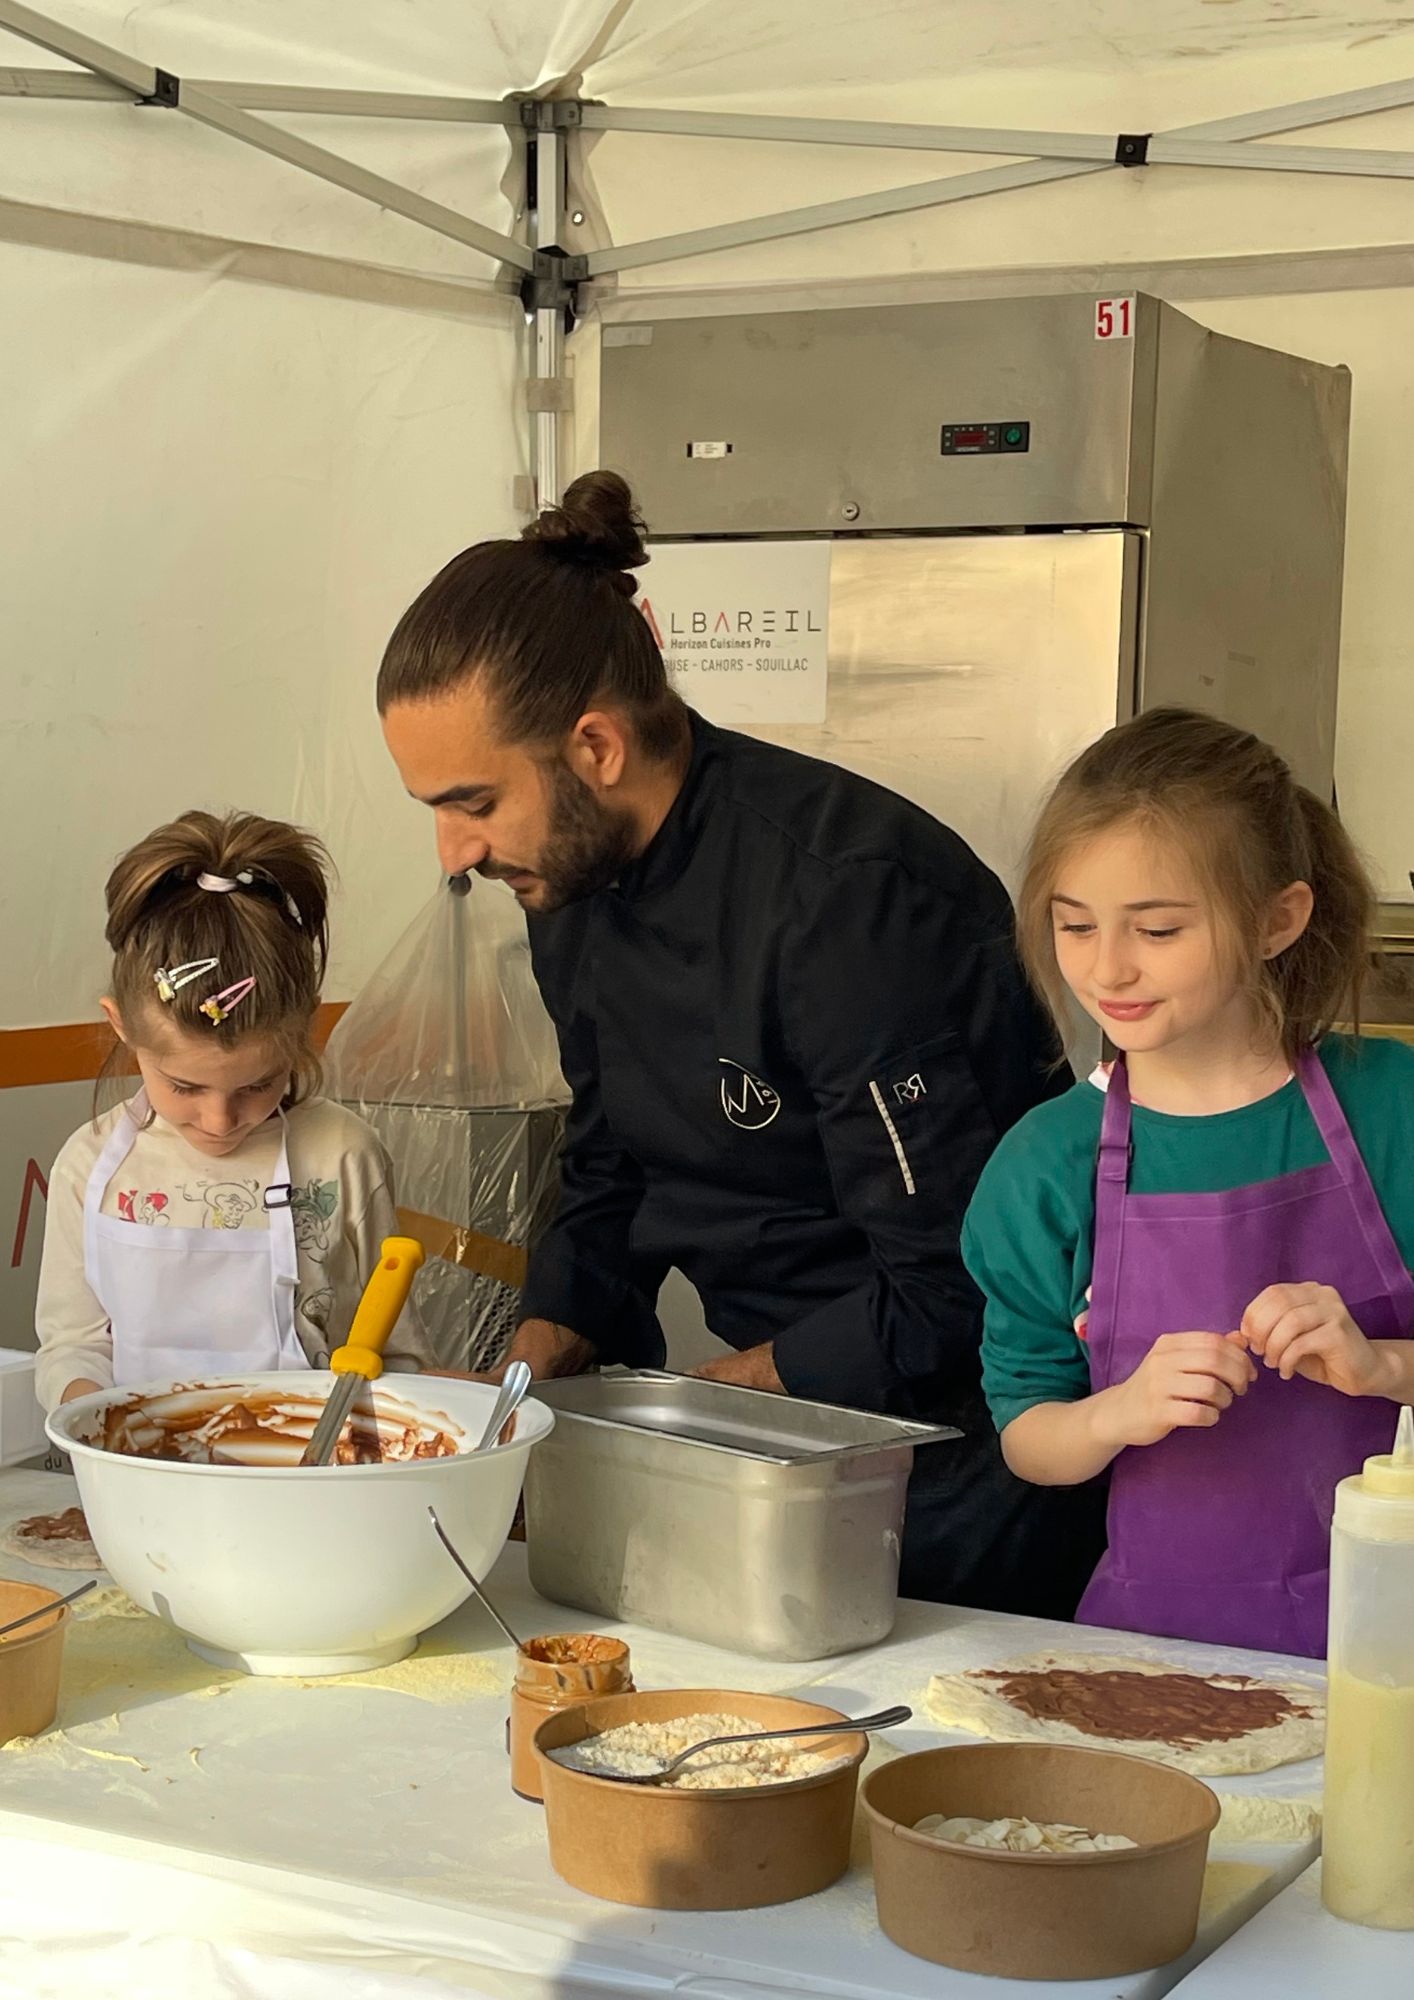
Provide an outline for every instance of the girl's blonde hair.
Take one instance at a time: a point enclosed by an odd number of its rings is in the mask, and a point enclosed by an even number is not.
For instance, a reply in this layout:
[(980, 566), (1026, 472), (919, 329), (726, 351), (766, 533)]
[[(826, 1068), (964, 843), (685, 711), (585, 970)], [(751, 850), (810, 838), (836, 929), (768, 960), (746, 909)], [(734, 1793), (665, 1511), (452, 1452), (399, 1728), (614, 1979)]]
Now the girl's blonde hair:
[[(294, 826), (245, 813), (218, 815), (193, 810), (150, 833), (119, 859), (106, 885), (107, 941), (113, 952), (111, 990), (127, 1034), (137, 1037), (165, 1019), (182, 1032), (213, 1038), (226, 1048), (252, 1035), (266, 1035), (289, 1060), (292, 1080), (286, 1107), (316, 1091), (321, 1075), (310, 1037), (327, 961), (330, 860), (321, 842)], [(200, 1012), (202, 1002), (250, 976), (255, 986), (219, 1024)], [(214, 970), (178, 987), (170, 1002), (159, 997), (158, 974), (215, 958)], [(225, 891), (201, 886), (201, 876), (236, 885)], [(122, 1052), (116, 1046), (103, 1076), (111, 1075)]]
[[(1333, 810), (1295, 780), (1279, 753), (1255, 736), (1202, 713), (1162, 707), (1110, 730), (1069, 765), (1044, 806), (1031, 840), (1019, 899), (1019, 936), (1028, 974), (1060, 1023), (1067, 1019), (1070, 998), (1056, 958), (1052, 905), (1063, 869), (1079, 847), (1120, 826), (1136, 826), (1182, 852), (1213, 910), (1222, 963), (1250, 996), (1261, 1018), (1292, 1061), (1344, 1016), (1359, 1025), (1361, 995), (1370, 965), (1374, 893), (1364, 864)], [(1303, 935), (1275, 958), (1262, 957), (1261, 936), (1273, 898), (1298, 880), (1310, 885), (1315, 903)]]

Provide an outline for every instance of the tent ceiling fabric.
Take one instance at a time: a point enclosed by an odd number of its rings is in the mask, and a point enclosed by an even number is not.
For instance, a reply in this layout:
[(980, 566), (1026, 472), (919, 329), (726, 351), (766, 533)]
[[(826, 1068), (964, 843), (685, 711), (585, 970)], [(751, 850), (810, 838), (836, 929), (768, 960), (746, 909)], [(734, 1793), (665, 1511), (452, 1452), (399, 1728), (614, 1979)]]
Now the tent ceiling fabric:
[(916, 0), (902, 0), (883, 8), (851, 0), (765, 0), (728, 7), (706, 0), (634, 0), (613, 41), (587, 79), (593, 91), (636, 102), (647, 78), (671, 78), (673, 101), (693, 102), (800, 91), (854, 92), (872, 86), (935, 90), (941, 77), (978, 102), (1010, 91), (1020, 74), (1097, 78), (1145, 89), (1167, 71), (1213, 70), (1219, 59), (1239, 91), (1295, 57), (1326, 68), (1338, 53), (1359, 50), (1407, 32), (1412, 18), (1398, 0), (1195, 0)]
[[(961, 84), (999, 70), (1142, 78), (1173, 66), (1262, 64), (1306, 55), (1325, 67), (1338, 55), (1390, 42), (1412, 26), (1404, 0), (1101, 0), (896, 0), (885, 9), (857, 0), (503, 0), (402, 0), (402, 4), (356, 7), (337, 0), (194, 0), (66, 0), (54, 10), (67, 23), (170, 70), (278, 81), (498, 95), (583, 68), (591, 49), (601, 49), (586, 78), (590, 87), (635, 103), (664, 97), (659, 80), (672, 79), (671, 101), (689, 102), (800, 90), (902, 85), (943, 76)], [(0, 40), (0, 61), (25, 60), (9, 53), (25, 45)]]

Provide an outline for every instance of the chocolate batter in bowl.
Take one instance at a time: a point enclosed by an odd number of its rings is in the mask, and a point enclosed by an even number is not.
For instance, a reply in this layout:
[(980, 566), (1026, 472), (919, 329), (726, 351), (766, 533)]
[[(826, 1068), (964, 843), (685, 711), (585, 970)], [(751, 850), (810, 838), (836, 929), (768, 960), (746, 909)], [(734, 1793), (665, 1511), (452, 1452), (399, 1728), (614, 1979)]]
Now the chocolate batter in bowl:
[[(175, 1388), (158, 1395), (132, 1393), (106, 1405), (88, 1440), (106, 1451), (128, 1456), (204, 1464), (298, 1466), (324, 1408), (324, 1394), (288, 1387), (233, 1395), (230, 1388), (195, 1385)], [(472, 1449), (473, 1439), (448, 1416), (420, 1412), (387, 1389), (357, 1403), (335, 1451), (334, 1465), (387, 1464), (446, 1457)]]
[(465, 1601), (469, 1589), (432, 1532), (426, 1509), (432, 1506), (475, 1573), (485, 1577), (501, 1552), (515, 1514), (530, 1449), (553, 1425), (551, 1412), (533, 1399), (521, 1405), (513, 1440), (484, 1454), (472, 1448), (491, 1413), (496, 1391), (484, 1385), (432, 1377), (385, 1377), (362, 1394), (334, 1465), (308, 1469), (298, 1463), (334, 1378), (329, 1373), (288, 1371), (204, 1382), (165, 1382), (110, 1389), (63, 1406), (48, 1420), (48, 1435), (73, 1461), (84, 1513), (105, 1568), (134, 1601), (172, 1623), (201, 1657), (258, 1674), (307, 1676), (365, 1671), (407, 1656), (420, 1635)]

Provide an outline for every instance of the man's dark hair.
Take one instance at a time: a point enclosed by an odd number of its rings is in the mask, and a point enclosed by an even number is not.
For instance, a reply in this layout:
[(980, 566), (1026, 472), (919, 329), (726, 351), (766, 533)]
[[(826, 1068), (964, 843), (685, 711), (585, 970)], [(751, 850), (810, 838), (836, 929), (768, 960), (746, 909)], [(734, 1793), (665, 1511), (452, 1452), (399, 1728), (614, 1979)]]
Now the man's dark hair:
[(516, 540), (491, 540), (467, 548), (444, 567), (403, 615), (385, 651), (376, 689), (380, 714), (400, 703), (434, 699), (479, 678), (492, 698), (498, 728), (509, 742), (549, 744), (563, 737), (586, 711), (598, 705), (626, 710), (644, 753), (665, 758), (683, 741), (685, 717), (648, 624), (633, 602), (638, 583), (630, 572), (648, 561), (643, 526), (627, 483), (615, 473), (597, 470), (573, 482), (559, 507), (545, 510)]

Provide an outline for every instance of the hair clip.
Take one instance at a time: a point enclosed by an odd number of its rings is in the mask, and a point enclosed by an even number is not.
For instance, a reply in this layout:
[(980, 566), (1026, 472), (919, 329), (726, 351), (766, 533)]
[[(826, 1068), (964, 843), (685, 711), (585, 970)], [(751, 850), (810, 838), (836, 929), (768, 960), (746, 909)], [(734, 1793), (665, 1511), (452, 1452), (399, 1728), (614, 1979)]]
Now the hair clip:
[(224, 894), (255, 886), (257, 873), (267, 884), (292, 922), (299, 928), (304, 929), (303, 919), (296, 901), (281, 886), (274, 876), (264, 869), (241, 871), (234, 879), (206, 872), (197, 875), (197, 885), (205, 891)]
[(199, 1011), (209, 1019), (213, 1026), (220, 1026), (229, 1015), (255, 988), (256, 980), (254, 976), (248, 976), (201, 1003)]
[(220, 959), (212, 957), (188, 962), (173, 969), (159, 968), (154, 975), (159, 1001), (169, 1005), (181, 988), (218, 969)]

